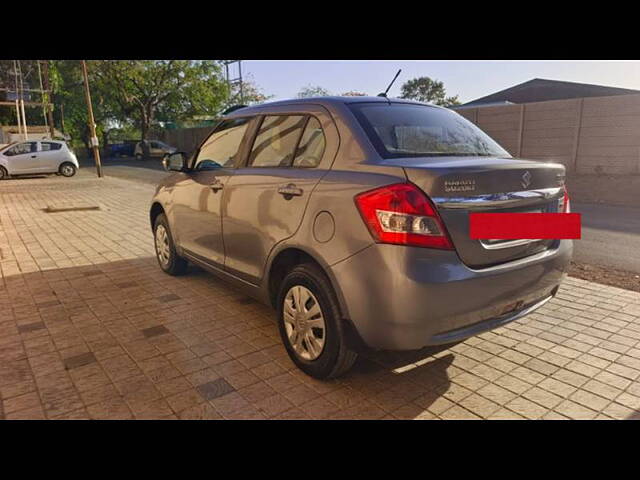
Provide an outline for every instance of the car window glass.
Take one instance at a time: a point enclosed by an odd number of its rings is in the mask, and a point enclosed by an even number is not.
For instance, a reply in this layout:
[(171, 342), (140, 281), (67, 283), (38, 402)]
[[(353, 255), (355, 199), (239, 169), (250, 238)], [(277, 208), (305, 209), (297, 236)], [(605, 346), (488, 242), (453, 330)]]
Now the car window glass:
[(284, 167), (291, 166), (297, 142), (300, 137), (306, 118), (305, 116), (295, 116), (266, 116), (262, 123), (252, 149), (249, 161), (249, 165), (253, 167)]
[(244, 118), (224, 121), (206, 141), (199, 150), (195, 168), (199, 170), (206, 170), (224, 167), (231, 167), (233, 166), (243, 138), (247, 128), (249, 119)]
[(325, 139), (323, 131), (319, 121), (314, 117), (310, 117), (308, 121), (296, 152), (295, 158), (293, 162), (294, 167), (312, 168), (317, 167), (321, 160), (325, 149)]
[(369, 103), (353, 104), (350, 107), (364, 128), (372, 142), (384, 158), (435, 156), (497, 156), (507, 158), (511, 155), (474, 124), (455, 112), (442, 108), (408, 104), (380, 103), (374, 104)]
[(61, 145), (57, 143), (49, 142), (41, 142), (41, 150), (44, 151), (59, 150), (61, 147)]
[(5, 152), (5, 155), (10, 156), (20, 155), (36, 151), (36, 142), (25, 142), (16, 145)]

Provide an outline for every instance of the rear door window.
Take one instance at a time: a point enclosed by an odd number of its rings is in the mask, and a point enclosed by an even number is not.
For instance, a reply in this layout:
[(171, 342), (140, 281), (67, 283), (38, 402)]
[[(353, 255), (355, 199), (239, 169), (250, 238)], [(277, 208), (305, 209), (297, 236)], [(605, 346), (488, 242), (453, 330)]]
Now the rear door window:
[(61, 149), (61, 144), (50, 142), (41, 142), (41, 151), (50, 151), (57, 150)]
[(248, 164), (251, 167), (290, 167), (293, 162), (297, 146), (303, 131), (307, 117), (303, 115), (275, 115), (264, 117), (252, 148)]
[(323, 131), (319, 121), (314, 117), (309, 117), (303, 134), (296, 151), (296, 155), (293, 162), (293, 167), (310, 168), (318, 167), (324, 153), (326, 143)]

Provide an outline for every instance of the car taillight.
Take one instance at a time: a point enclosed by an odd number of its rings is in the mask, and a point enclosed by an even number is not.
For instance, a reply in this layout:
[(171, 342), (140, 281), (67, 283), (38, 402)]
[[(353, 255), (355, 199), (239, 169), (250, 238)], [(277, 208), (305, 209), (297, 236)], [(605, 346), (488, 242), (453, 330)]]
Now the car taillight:
[(379, 243), (387, 243), (453, 250), (454, 247), (440, 218), (431, 202), (425, 194), (413, 184), (405, 183), (401, 183), (381, 187), (355, 196), (355, 202), (374, 239)]
[(558, 211), (561, 213), (570, 213), (570, 202), (568, 193), (566, 187), (566, 185), (563, 186), (564, 192), (564, 193), (562, 197), (560, 197), (558, 205)]

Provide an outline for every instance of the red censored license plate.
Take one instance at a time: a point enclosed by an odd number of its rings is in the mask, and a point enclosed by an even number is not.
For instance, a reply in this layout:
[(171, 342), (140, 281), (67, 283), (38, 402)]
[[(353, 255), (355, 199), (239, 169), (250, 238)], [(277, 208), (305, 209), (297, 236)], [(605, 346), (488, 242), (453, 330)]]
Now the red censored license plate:
[(470, 221), (470, 239), (581, 239), (581, 213), (472, 213), (469, 215)]

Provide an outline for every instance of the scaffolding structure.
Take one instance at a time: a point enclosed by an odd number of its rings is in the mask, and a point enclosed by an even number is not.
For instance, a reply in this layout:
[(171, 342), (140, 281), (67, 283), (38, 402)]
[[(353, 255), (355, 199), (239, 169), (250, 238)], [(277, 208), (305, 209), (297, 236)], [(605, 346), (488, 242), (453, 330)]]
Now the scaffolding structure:
[[(14, 107), (17, 121), (18, 133), (24, 140), (28, 140), (28, 128), (25, 107), (41, 107), (43, 110), (44, 125), (49, 131), (51, 138), (55, 136), (52, 113), (53, 106), (50, 102), (51, 94), (48, 73), (48, 61), (35, 60), (37, 68), (28, 69), (23, 73), (23, 61), (19, 60), (12, 60), (12, 69), (8, 71), (11, 80), (8, 80), (6, 85), (0, 85), (0, 91), (6, 92), (6, 101), (0, 101), (0, 106)], [(25, 88), (25, 84), (29, 87), (35, 80), (36, 71), (40, 88)], [(40, 101), (32, 101), (31, 97), (32, 93), (40, 95)]]
[[(225, 66), (226, 72), (226, 79), (229, 92), (230, 99), (233, 91), (233, 87), (238, 87), (239, 93), (239, 102), (235, 103), (244, 103), (243, 89), (242, 68), (241, 60), (224, 60), (223, 62)], [(237, 64), (237, 77), (233, 78), (231, 77), (230, 68), (233, 64)]]

